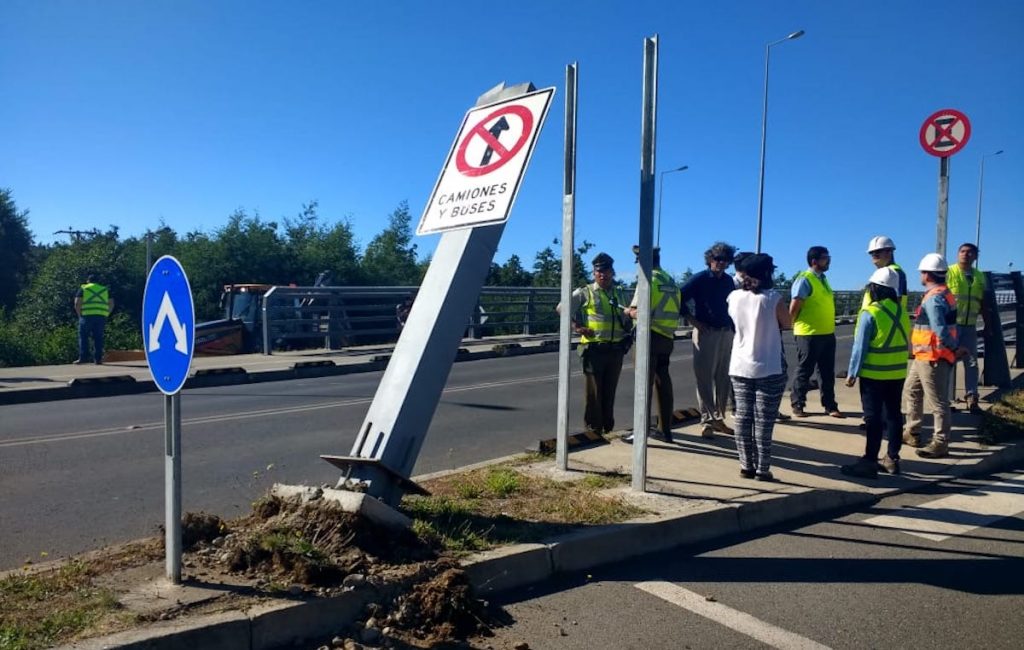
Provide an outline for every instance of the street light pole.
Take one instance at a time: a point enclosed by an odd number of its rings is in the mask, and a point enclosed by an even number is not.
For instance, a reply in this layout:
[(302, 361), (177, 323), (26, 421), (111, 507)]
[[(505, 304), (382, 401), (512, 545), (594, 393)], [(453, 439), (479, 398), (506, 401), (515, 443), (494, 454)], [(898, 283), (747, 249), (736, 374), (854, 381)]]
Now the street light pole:
[(660, 246), (661, 213), (663, 197), (663, 186), (664, 176), (669, 173), (684, 171), (688, 169), (688, 165), (683, 165), (683, 166), (673, 169), (661, 172), (659, 176), (659, 198), (657, 218), (657, 236), (655, 245)]
[(766, 137), (768, 101), (769, 64), (771, 47), (788, 40), (794, 40), (805, 34), (805, 30), (798, 30), (781, 39), (768, 43), (765, 49), (765, 64), (761, 146), (758, 202), (755, 252), (761, 253), (763, 206), (764, 180), (766, 145)]
[(980, 258), (980, 234), (982, 207), (983, 187), (985, 158), (995, 156), (1002, 154), (1004, 150), (999, 150), (993, 153), (983, 155), (980, 163), (979, 186), (976, 221), (976, 238), (975, 245), (978, 250), (978, 258)]

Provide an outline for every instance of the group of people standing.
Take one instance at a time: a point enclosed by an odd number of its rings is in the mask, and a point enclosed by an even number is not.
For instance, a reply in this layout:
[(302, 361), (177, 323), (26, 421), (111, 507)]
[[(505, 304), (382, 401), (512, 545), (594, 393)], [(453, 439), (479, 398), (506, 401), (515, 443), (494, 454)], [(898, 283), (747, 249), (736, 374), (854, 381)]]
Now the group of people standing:
[[(771, 481), (771, 437), (776, 420), (788, 418), (779, 409), (788, 379), (782, 330), (793, 329), (798, 361), (789, 396), (793, 417), (808, 418), (807, 394), (817, 383), (825, 416), (844, 419), (835, 396), (835, 297), (827, 278), (831, 257), (827, 247), (813, 245), (807, 252), (808, 267), (794, 278), (788, 301), (774, 288), (775, 264), (767, 254), (741, 252), (721, 241), (705, 250), (705, 268), (680, 285), (661, 268), (660, 249), (654, 248), (651, 282), (651, 379), (658, 414), (649, 436), (672, 443), (673, 395), (669, 364), (680, 316), (692, 324), (693, 362), (702, 438), (734, 434), (742, 477)], [(901, 444), (915, 446), (920, 457), (939, 458), (948, 455), (950, 424), (950, 383), (957, 360), (964, 359), (967, 403), (977, 409), (978, 387), (975, 321), (985, 314), (985, 276), (974, 268), (978, 248), (968, 242), (959, 248), (957, 264), (950, 268), (940, 254), (927, 254), (918, 266), (925, 293), (911, 329), (907, 306), (908, 276), (894, 260), (895, 244), (888, 236), (872, 237), (867, 249), (875, 269), (867, 283), (856, 327), (846, 384), (853, 387), (859, 378), (867, 442), (864, 456), (841, 469), (845, 475), (873, 479), (879, 472), (898, 473)], [(584, 423), (587, 430), (603, 436), (614, 429), (614, 403), (617, 384), (637, 314), (637, 295), (628, 306), (621, 303), (614, 284), (614, 260), (603, 251), (592, 260), (594, 282), (574, 291), (569, 309), (585, 376)], [(922, 447), (921, 428), (926, 397), (936, 420), (931, 441)], [(879, 458), (883, 435), (889, 440), (885, 455)], [(733, 411), (735, 429), (725, 422), (728, 410)], [(735, 264), (735, 275), (725, 272)]]

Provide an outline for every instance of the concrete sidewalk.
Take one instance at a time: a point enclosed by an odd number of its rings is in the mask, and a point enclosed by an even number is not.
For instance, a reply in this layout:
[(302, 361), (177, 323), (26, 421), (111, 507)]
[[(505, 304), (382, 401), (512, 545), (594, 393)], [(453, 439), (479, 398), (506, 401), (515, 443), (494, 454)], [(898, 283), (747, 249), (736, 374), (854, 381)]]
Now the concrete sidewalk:
[[(837, 383), (837, 399), (847, 419), (830, 418), (813, 405), (818, 393), (809, 394), (810, 417), (779, 423), (775, 428), (772, 469), (777, 482), (762, 482), (741, 478), (733, 437), (719, 434), (709, 440), (701, 438), (698, 424), (676, 428), (676, 444), (652, 441), (648, 448), (648, 491), (641, 494), (623, 486), (606, 492), (643, 508), (651, 514), (620, 524), (587, 528), (540, 543), (506, 546), (467, 558), (463, 563), (478, 593), (484, 595), (540, 582), (560, 573), (585, 570), (597, 573), (601, 565), (681, 546), (703, 543), (811, 516), (824, 517), (833, 511), (866, 506), (886, 497), (948, 479), (978, 477), (1024, 464), (1024, 439), (988, 446), (979, 443), (976, 435), (981, 416), (956, 411), (950, 457), (938, 460), (923, 460), (905, 445), (901, 452), (902, 476), (881, 475), (875, 480), (854, 480), (840, 474), (839, 465), (852, 462), (864, 452), (864, 435), (858, 428), (861, 413), (858, 390)], [(233, 648), (268, 650), (332, 635), (360, 615), (366, 602), (382, 602), (383, 594), (357, 590), (334, 598), (275, 605), (207, 617), (155, 623), (146, 628), (72, 644), (69, 648), (87, 649), (102, 648)], [(615, 438), (601, 445), (571, 452), (569, 471), (556, 470), (552, 458), (522, 468), (526, 472), (567, 481), (590, 472), (630, 474), (634, 447)], [(1012, 370), (1015, 379), (1023, 372)]]

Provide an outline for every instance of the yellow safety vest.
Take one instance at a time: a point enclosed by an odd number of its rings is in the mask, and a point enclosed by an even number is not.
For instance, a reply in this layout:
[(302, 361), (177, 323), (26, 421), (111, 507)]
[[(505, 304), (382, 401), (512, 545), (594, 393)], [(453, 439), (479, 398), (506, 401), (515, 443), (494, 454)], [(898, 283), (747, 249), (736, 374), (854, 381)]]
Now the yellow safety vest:
[(597, 343), (611, 343), (621, 341), (624, 337), (626, 330), (622, 320), (622, 311), (613, 289), (608, 293), (595, 284), (586, 286), (588, 299), (582, 310), (587, 327), (593, 330), (594, 336), (582, 336), (580, 342), (584, 344)]
[[(907, 288), (907, 292), (900, 295), (900, 291), (897, 290), (900, 300), (900, 304), (909, 322), (909, 312), (907, 311), (909, 286)], [(872, 303), (869, 291), (866, 289), (863, 297), (861, 309), (864, 310)], [(898, 273), (902, 271), (902, 267), (894, 262), (887, 266)]]
[(813, 271), (805, 270), (798, 274), (798, 277), (805, 277), (812, 287), (811, 294), (804, 300), (799, 313), (794, 323), (794, 334), (799, 336), (820, 335), (831, 334), (835, 332), (835, 305), (833, 291), (826, 281), (822, 281)]
[(652, 273), (651, 294), (652, 311), (651, 326), (652, 331), (673, 340), (678, 326), (680, 311), (680, 291), (673, 278), (661, 268), (655, 268)]
[(907, 375), (909, 332), (903, 323), (908, 320), (900, 304), (888, 298), (880, 302), (870, 303), (863, 311), (871, 314), (875, 324), (875, 333), (869, 344), (867, 352), (863, 359), (859, 376), (878, 380), (891, 380), (904, 379)]
[(82, 316), (102, 316), (107, 317), (109, 314), (109, 293), (107, 287), (96, 283), (81, 284), (81, 288), (83, 293), (82, 298), (81, 312)]
[(975, 327), (981, 311), (983, 298), (986, 286), (985, 275), (979, 270), (974, 268), (970, 281), (959, 265), (954, 265), (947, 271), (947, 286), (956, 299), (957, 311), (957, 325)]

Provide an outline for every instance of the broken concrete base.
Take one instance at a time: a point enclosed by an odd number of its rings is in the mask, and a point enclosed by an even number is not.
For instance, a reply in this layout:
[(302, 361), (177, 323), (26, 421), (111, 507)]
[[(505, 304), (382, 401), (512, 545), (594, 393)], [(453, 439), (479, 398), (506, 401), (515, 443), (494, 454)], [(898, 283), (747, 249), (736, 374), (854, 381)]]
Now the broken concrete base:
[(346, 512), (358, 514), (375, 523), (388, 528), (397, 529), (409, 529), (413, 522), (406, 516), (375, 498), (364, 493), (327, 488), (294, 485), (274, 484), (271, 491), (273, 495), (286, 499), (297, 497), (306, 502), (322, 499), (335, 502)]

